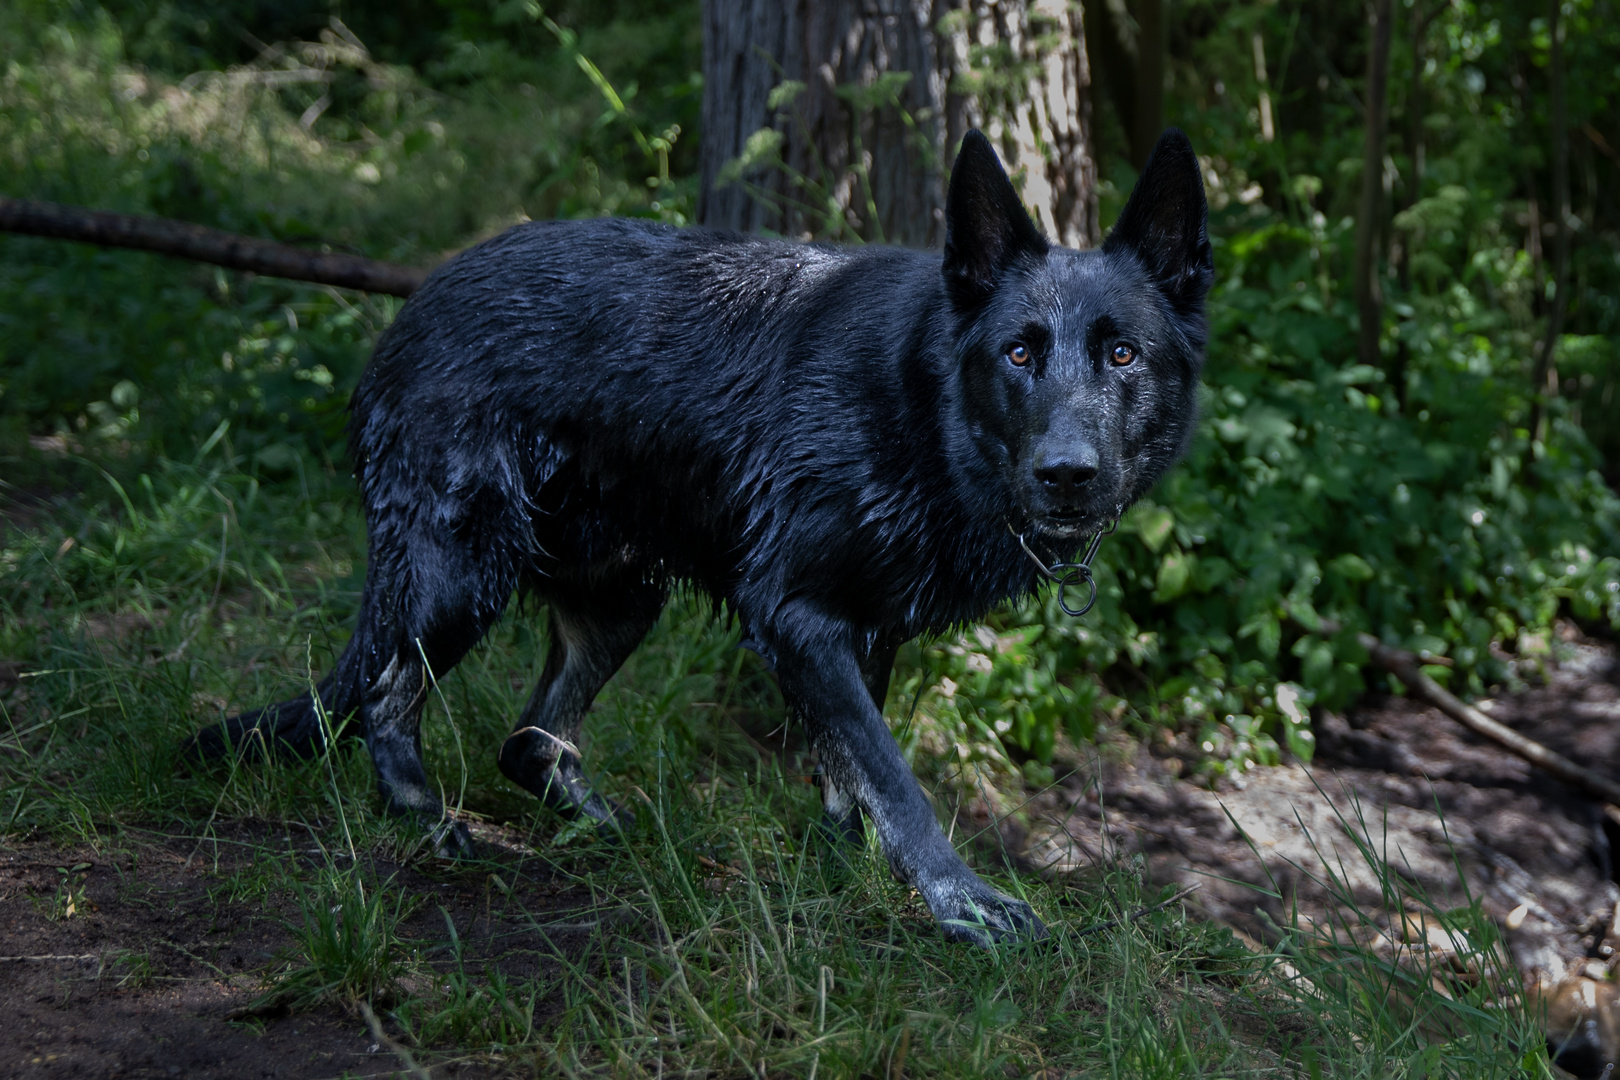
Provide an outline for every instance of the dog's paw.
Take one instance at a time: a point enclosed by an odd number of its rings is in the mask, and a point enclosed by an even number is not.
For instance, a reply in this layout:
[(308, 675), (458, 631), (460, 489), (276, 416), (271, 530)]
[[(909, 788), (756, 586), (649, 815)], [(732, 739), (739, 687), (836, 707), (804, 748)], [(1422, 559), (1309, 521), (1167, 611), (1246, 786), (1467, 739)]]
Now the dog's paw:
[(929, 905), (947, 940), (972, 944), (987, 948), (1001, 944), (1046, 939), (1049, 931), (1026, 902), (1002, 895), (976, 879), (970, 886), (954, 886), (929, 899)]
[(474, 842), (467, 826), (462, 822), (451, 820), (443, 820), (431, 826), (428, 837), (434, 854), (437, 858), (454, 859), (472, 859), (475, 855)]

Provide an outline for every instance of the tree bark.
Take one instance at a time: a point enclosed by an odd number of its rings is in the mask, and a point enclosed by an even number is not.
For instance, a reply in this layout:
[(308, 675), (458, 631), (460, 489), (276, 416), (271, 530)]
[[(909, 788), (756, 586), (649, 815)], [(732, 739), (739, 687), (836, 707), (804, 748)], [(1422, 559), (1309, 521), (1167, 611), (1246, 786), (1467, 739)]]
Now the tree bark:
[(1382, 227), (1384, 154), (1387, 119), (1386, 100), (1392, 24), (1391, 0), (1373, 0), (1368, 57), (1362, 185), (1357, 224), (1354, 270), (1355, 297), (1359, 318), (1358, 357), (1362, 364), (1379, 366), (1383, 300), (1381, 278), (1378, 265), (1378, 237)]
[(1090, 136), (1090, 75), (1079, 11), (1058, 0), (704, 0), (703, 178), (697, 217), (705, 226), (937, 248), (942, 243), (948, 166), (967, 129), (980, 126), (994, 140), (1041, 226), (1058, 241), (1081, 247), (1097, 242), (1096, 171)]
[(430, 271), (346, 254), (314, 252), (166, 218), (126, 215), (46, 202), (0, 197), (0, 231), (144, 250), (270, 276), (405, 297), (417, 289)]
[(1556, 365), (1556, 349), (1562, 331), (1567, 300), (1570, 251), (1570, 220), (1569, 147), (1563, 40), (1565, 31), (1561, 16), (1561, 0), (1550, 0), (1549, 24), (1551, 45), (1549, 59), (1550, 105), (1550, 132), (1552, 143), (1552, 207), (1555, 218), (1553, 295), (1547, 317), (1546, 332), (1537, 354), (1533, 386), (1532, 418), (1529, 427), (1532, 440), (1545, 444), (1549, 434), (1548, 405), (1559, 393), (1559, 377)]

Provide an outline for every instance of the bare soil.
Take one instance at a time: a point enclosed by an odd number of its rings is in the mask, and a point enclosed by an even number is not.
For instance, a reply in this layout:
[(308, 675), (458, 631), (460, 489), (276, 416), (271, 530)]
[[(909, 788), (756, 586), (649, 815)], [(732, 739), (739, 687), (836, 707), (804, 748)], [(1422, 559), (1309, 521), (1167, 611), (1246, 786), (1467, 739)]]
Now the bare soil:
[[(273, 892), (253, 897), (253, 859), (281, 848), (284, 858), (319, 860), (307, 837), (277, 836), (248, 822), (218, 828), (219, 844), (179, 836), (128, 834), (98, 851), (35, 842), (0, 848), (0, 1077), (328, 1078), (399, 1075), (405, 1064), (355, 1016), (334, 1005), (299, 1014), (255, 1007), (291, 942), (285, 921), (301, 918), (296, 898)], [(495, 827), (481, 827), (478, 839), (500, 865), (473, 869), (434, 861), (402, 866), (379, 861), (371, 869), (404, 893), (424, 898), (400, 933), (421, 942), (447, 940), (446, 915), (454, 922), (471, 972), (492, 965), (511, 978), (555, 975), (559, 956), (578, 957), (601, 920), (579, 917), (591, 898)], [(490, 1055), (456, 1057), (428, 1052), (417, 1056), (439, 1076), (503, 1075), (510, 1064)], [(522, 897), (522, 911), (511, 908), (492, 878), (497, 875)]]

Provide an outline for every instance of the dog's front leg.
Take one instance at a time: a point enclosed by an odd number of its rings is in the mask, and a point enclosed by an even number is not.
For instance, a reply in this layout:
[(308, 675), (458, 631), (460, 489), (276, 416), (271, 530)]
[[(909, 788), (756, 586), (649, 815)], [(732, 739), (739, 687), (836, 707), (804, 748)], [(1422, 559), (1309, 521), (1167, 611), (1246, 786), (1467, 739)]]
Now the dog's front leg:
[[(847, 626), (809, 614), (798, 627), (776, 640), (777, 667), (785, 695), (805, 724), (826, 781), (839, 799), (851, 799), (874, 825), (883, 851), (897, 877), (919, 891), (948, 938), (985, 945), (1010, 937), (1044, 937), (1047, 931), (1027, 904), (994, 891), (968, 868), (941, 831), (931, 807), (884, 722), (863, 677), (859, 651)], [(792, 626), (790, 618), (778, 617), (778, 626)]]

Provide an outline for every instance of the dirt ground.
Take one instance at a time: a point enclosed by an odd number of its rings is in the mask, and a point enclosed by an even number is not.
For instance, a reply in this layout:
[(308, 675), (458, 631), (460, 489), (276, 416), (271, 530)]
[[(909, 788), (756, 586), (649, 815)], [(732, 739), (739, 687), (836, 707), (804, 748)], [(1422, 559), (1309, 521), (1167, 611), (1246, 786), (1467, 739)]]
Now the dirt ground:
[[(1427, 895), (1441, 911), (1468, 905), (1470, 893), (1499, 927), (1530, 988), (1547, 1007), (1549, 1033), (1565, 1067), (1578, 1076), (1597, 1076), (1620, 1055), (1620, 995), (1613, 980), (1619, 953), (1620, 812), (1614, 815), (1430, 707), (1406, 698), (1371, 696), (1344, 716), (1318, 716), (1319, 752), (1311, 765), (1258, 769), (1211, 792), (1175, 778), (1177, 747), (1138, 748), (1122, 761), (1099, 755), (1030, 808), (1030, 828), (1015, 838), (1027, 863), (1053, 871), (1082, 868), (1109, 855), (1143, 858), (1154, 881), (1199, 886), (1188, 904), (1261, 943), (1275, 943), (1297, 913), (1317, 927), (1365, 913), (1367, 936), (1389, 946), (1426, 937), (1431, 948), (1446, 948), (1444, 933), (1412, 915), (1415, 902), (1396, 914), (1354, 840), (1355, 832), (1388, 862), (1410, 893)], [(1620, 655), (1613, 645), (1587, 639), (1565, 625), (1551, 655), (1522, 691), (1479, 704), (1490, 716), (1593, 770), (1620, 776)]]
[[(290, 939), (283, 922), (298, 910), (293, 897), (233, 895), (232, 882), (252, 881), (251, 853), (282, 846), (291, 858), (317, 859), (300, 837), (274, 837), (247, 824), (221, 829), (219, 846), (170, 836), (129, 834), (101, 853), (27, 842), (0, 851), (0, 1077), (323, 1078), (400, 1075), (404, 1062), (369, 1031), (363, 1019), (329, 1007), (296, 1014), (252, 1008)], [(381, 879), (397, 873), (400, 892), (423, 898), (401, 935), (430, 941), (446, 939), (445, 912), (455, 922), (468, 969), (481, 972), (488, 961), (512, 978), (556, 972), (558, 951), (575, 959), (594, 932), (588, 897), (493, 827), (475, 829), (484, 851), (503, 865), (495, 872), (521, 889), (525, 911), (504, 911), (487, 866), (478, 871), (441, 864), (402, 867), (381, 863), (374, 868)], [(505, 1072), (497, 1059), (421, 1054), (436, 1076), (491, 1076)]]

